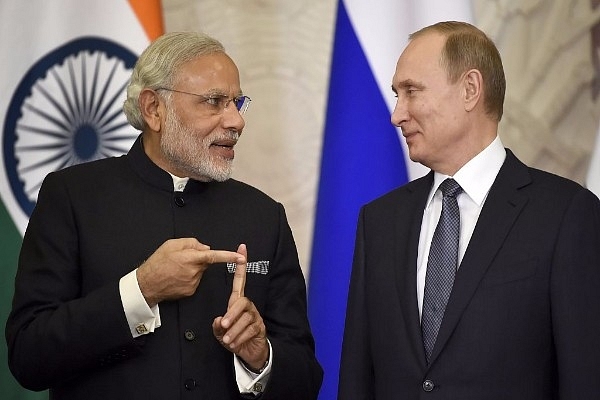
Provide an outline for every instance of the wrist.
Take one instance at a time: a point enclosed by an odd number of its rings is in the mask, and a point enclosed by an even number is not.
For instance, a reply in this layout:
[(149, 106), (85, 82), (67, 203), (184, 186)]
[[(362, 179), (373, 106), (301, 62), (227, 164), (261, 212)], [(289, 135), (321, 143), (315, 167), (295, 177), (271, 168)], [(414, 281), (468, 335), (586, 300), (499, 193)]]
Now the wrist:
[(254, 368), (241, 358), (239, 358), (243, 366), (249, 371), (255, 374), (260, 374), (268, 367), (269, 363), (269, 357), (267, 357), (266, 361), (258, 368)]
[(152, 292), (150, 289), (150, 285), (145, 271), (142, 267), (136, 268), (136, 278), (138, 286), (147, 303), (149, 307), (153, 307), (154, 305), (158, 304), (159, 300)]

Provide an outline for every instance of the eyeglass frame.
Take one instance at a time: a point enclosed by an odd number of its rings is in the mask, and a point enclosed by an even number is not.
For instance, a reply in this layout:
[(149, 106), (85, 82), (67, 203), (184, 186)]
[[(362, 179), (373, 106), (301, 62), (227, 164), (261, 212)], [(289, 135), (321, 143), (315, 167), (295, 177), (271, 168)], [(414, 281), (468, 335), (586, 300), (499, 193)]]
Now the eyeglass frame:
[[(220, 104), (224, 104), (223, 107), (219, 106), (219, 114), (223, 112), (227, 108), (229, 104), (233, 101), (236, 108), (240, 114), (240, 115), (244, 115), (248, 108), (251, 101), (250, 97), (245, 95), (230, 97), (224, 95), (210, 96), (174, 89), (164, 87), (160, 87), (153, 90), (162, 90), (179, 93), (190, 95), (202, 98), (204, 103), (213, 100), (218, 100)], [(241, 103), (238, 108), (238, 104), (241, 100)]]

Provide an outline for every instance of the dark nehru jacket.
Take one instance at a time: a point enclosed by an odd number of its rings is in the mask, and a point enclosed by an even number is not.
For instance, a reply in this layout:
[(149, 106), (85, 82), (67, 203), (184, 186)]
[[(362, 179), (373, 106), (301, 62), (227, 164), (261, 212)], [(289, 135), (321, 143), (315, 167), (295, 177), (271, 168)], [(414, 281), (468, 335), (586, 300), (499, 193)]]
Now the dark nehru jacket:
[(150, 161), (139, 138), (127, 155), (83, 164), (49, 174), (43, 184), (24, 239), (19, 263), (13, 307), (6, 330), (11, 370), (23, 386), (35, 390), (49, 388), (52, 399), (192, 399), (228, 400), (240, 398), (235, 379), (232, 356), (213, 336), (211, 325), (214, 318), (225, 313), (234, 277), (225, 264), (212, 264), (205, 273), (195, 294), (191, 297), (159, 303), (162, 326), (153, 333), (132, 339), (119, 295), (119, 279), (140, 265), (167, 239), (193, 237), (215, 249), (235, 251), (240, 243), (247, 244), (249, 261), (255, 268), (248, 271), (245, 294), (256, 306), (264, 320), (274, 356), (270, 381), (261, 399), (315, 399), (322, 380), (322, 371), (314, 355), (314, 344), (306, 316), (305, 282), (299, 264), (296, 249), (283, 206), (255, 188), (235, 180), (206, 183), (189, 180), (184, 192), (174, 192), (171, 176)]

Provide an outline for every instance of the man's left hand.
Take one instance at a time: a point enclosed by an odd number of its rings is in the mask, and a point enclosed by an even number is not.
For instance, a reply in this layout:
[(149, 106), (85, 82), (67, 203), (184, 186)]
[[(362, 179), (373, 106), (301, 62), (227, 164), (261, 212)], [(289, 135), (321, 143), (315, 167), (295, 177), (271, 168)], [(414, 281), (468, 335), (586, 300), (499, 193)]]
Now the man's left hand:
[[(269, 357), (269, 347), (266, 336), (266, 328), (262, 318), (255, 306), (244, 294), (246, 278), (246, 263), (237, 264), (233, 280), (233, 284), (226, 314), (214, 319), (212, 327), (214, 336), (228, 350), (236, 354), (249, 366), (251, 370), (258, 371), (264, 366)], [(237, 250), (247, 261), (247, 250), (245, 245), (241, 244)]]

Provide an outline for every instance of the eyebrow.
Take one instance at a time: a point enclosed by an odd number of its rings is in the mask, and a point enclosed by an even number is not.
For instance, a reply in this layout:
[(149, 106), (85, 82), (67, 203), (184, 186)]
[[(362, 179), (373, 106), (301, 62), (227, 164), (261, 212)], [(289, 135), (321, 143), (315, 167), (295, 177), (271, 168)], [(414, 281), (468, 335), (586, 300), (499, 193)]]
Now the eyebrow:
[[(206, 96), (210, 96), (229, 97), (229, 96), (230, 95), (223, 90), (214, 88), (207, 91), (202, 95)], [(237, 97), (242, 96), (244, 95), (242, 91), (241, 90), (234, 96)]]
[[(411, 79), (408, 79), (401, 81), (395, 86), (399, 88), (415, 87), (419, 89), (423, 89), (425, 87), (422, 83), (415, 81)], [(396, 92), (396, 88), (392, 85), (392, 89), (395, 93)]]

